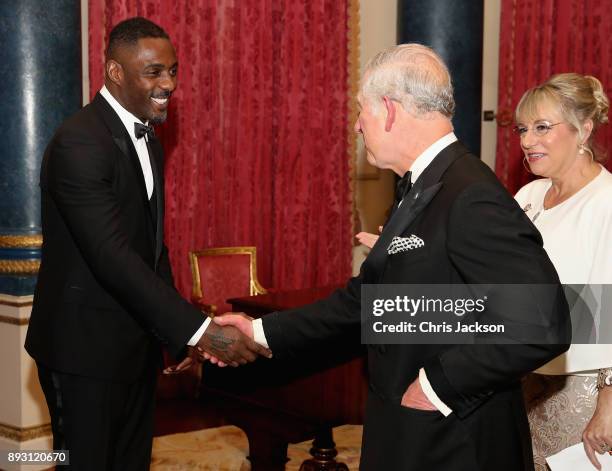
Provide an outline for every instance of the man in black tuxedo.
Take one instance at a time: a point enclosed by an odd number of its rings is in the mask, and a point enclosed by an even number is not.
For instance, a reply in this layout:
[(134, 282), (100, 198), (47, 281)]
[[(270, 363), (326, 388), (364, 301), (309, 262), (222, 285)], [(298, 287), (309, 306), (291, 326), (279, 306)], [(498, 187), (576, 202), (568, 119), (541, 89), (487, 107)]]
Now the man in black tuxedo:
[[(155, 380), (163, 344), (174, 357), (184, 356), (188, 346), (220, 356), (236, 366), (268, 353), (237, 330), (221, 330), (175, 291), (166, 247), (163, 242), (163, 217), (164, 201), (162, 148), (151, 126), (165, 121), (169, 99), (176, 86), (178, 66), (175, 51), (165, 31), (145, 18), (133, 18), (118, 24), (110, 34), (105, 67), (105, 85), (91, 103), (64, 122), (48, 145), (42, 162), (41, 179), (43, 247), (41, 264), (25, 346), (38, 365), (40, 382), (50, 411), (55, 449), (68, 449), (73, 470), (143, 470), (149, 468), (152, 439)], [(193, 356), (188, 356), (175, 370), (188, 367)]]
[[(220, 316), (219, 324), (234, 325), (271, 349), (277, 357), (298, 355), (319, 341), (360, 329), (361, 284), (450, 285), (528, 283), (522, 298), (498, 307), (496, 314), (531, 339), (542, 339), (534, 344), (368, 345), (370, 387), (364, 429), (360, 470), (435, 471), (533, 471), (530, 437), (520, 384), (520, 378), (569, 348), (569, 314), (556, 273), (543, 248), (539, 233), (486, 165), (473, 155), (454, 137), (451, 121), (455, 105), (450, 77), (444, 62), (429, 48), (415, 44), (399, 45), (377, 55), (367, 66), (358, 99), (362, 110), (354, 128), (362, 135), (370, 164), (392, 170), (401, 177), (399, 198), (376, 244), (362, 266), (360, 274), (325, 300), (291, 311), (273, 313), (254, 322), (241, 315)], [(534, 283), (552, 286), (540, 296), (530, 293)]]

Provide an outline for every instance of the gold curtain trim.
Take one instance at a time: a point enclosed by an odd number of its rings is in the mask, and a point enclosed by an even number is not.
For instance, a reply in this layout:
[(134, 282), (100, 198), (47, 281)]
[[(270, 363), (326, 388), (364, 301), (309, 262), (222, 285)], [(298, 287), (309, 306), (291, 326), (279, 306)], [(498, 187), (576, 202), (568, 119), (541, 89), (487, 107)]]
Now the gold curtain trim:
[(355, 188), (357, 153), (356, 136), (354, 130), (354, 124), (358, 115), (358, 109), (356, 97), (359, 90), (360, 68), (360, 9), (359, 0), (348, 0), (347, 22), (348, 26), (347, 43), (347, 77), (348, 107), (347, 133), (349, 168), (349, 183), (351, 214), (351, 234), (355, 234), (355, 223), (356, 207)]
[(14, 441), (21, 442), (26, 441), (45, 436), (51, 435), (52, 431), (50, 423), (38, 426), (28, 427), (22, 428), (0, 423), (0, 436)]
[(19, 260), (5, 259), (0, 259), (0, 274), (37, 274), (40, 266), (40, 260), (34, 259)]
[[(512, 7), (511, 33), (509, 59), (507, 62), (508, 69), (500, 72), (508, 75), (507, 85), (505, 93), (505, 108), (512, 113), (512, 120), (514, 116), (512, 108), (512, 100), (514, 84), (514, 64), (516, 52), (515, 50), (516, 28), (517, 0), (513, 0)], [(508, 186), (509, 172), (509, 165), (511, 153), (511, 127), (507, 126), (502, 128), (504, 142), (503, 143), (503, 150), (501, 154), (502, 159), (501, 180), (506, 187)], [(502, 15), (504, 12), (502, 5)], [(498, 96), (498, 102), (500, 101)], [(497, 160), (496, 165), (497, 168)]]
[(40, 248), (42, 245), (42, 235), (38, 234), (39, 235), (0, 235), (0, 248)]

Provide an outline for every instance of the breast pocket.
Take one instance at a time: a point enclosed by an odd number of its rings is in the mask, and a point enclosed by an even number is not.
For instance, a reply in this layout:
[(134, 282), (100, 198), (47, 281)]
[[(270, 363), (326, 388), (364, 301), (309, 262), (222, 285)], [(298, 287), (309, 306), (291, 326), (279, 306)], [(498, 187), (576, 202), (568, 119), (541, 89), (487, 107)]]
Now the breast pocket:
[(423, 260), (427, 260), (429, 256), (429, 248), (424, 246), (396, 253), (388, 256), (388, 263), (399, 264), (409, 264), (418, 262)]
[(411, 250), (390, 255), (387, 258), (383, 274), (380, 282), (387, 284), (402, 284), (416, 281), (423, 282), (422, 275), (430, 272), (429, 265), (431, 262), (429, 249), (426, 247), (421, 247)]

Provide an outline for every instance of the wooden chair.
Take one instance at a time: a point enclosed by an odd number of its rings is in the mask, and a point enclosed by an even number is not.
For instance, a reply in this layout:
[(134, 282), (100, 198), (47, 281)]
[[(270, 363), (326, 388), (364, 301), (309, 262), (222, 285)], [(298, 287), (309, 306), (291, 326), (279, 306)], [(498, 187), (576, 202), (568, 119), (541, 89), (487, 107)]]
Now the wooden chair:
[(242, 246), (244, 247), (232, 247), (210, 248), (189, 253), (193, 284), (192, 295), (192, 302), (209, 315), (212, 316), (231, 311), (231, 307), (226, 301), (230, 298), (261, 294), (268, 292), (260, 284), (257, 279), (256, 256), (256, 247)]

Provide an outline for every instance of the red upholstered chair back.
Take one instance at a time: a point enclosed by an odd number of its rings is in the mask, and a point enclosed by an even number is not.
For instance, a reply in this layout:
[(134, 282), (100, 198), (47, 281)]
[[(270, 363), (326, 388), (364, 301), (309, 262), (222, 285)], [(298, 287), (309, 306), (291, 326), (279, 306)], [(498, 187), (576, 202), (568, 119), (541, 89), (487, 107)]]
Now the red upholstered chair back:
[(256, 247), (225, 247), (206, 249), (189, 253), (193, 282), (192, 301), (205, 311), (212, 315), (222, 314), (231, 310), (231, 306), (226, 301), (230, 298), (261, 294), (267, 291), (257, 282), (256, 269)]

